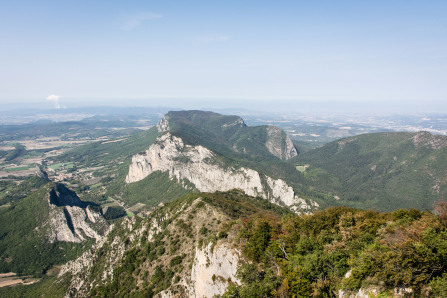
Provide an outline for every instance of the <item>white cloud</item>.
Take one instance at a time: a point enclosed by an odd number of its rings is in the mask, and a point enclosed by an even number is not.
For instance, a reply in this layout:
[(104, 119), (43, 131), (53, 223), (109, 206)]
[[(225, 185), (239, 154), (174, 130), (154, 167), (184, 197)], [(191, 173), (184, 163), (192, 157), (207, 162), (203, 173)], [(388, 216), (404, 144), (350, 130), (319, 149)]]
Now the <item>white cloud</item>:
[(160, 19), (164, 17), (162, 14), (146, 12), (142, 12), (144, 13), (140, 13), (132, 15), (127, 16), (127, 17), (124, 23), (123, 28), (126, 30), (130, 30), (135, 28), (141, 25), (143, 22), (153, 20)]
[(48, 101), (52, 102), (54, 105), (56, 109), (60, 109), (61, 107), (61, 105), (59, 103), (60, 96), (58, 95), (57, 95), (51, 94), (53, 95), (49, 95), (46, 99)]

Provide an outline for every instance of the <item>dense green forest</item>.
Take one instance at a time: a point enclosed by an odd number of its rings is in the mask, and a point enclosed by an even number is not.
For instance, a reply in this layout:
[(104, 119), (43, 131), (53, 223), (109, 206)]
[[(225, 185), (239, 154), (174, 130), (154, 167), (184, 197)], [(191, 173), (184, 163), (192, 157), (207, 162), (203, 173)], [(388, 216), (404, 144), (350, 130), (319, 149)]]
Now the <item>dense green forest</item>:
[(180, 112), (171, 112), (166, 115), (169, 122), (169, 130), (172, 134), (181, 138), (186, 143), (192, 145), (201, 145), (211, 150), (224, 158), (227, 166), (242, 166), (251, 168), (275, 177), (290, 179), (296, 172), (293, 166), (288, 164), (272, 154), (266, 147), (266, 142), (270, 140), (274, 143), (276, 148), (284, 150), (286, 134), (281, 130), (276, 131), (269, 136), (268, 130), (269, 126), (246, 126), (241, 118), (237, 116), (226, 116), (211, 112), (195, 111), (184, 111)]
[[(183, 275), (188, 276), (194, 253), (189, 245), (200, 247), (207, 243), (228, 242), (243, 254), (236, 274), (241, 283), (230, 282), (222, 297), (337, 297), (340, 291), (355, 293), (361, 288), (367, 291), (374, 290), (382, 297), (392, 296), (396, 288), (411, 289), (412, 295), (443, 297), (447, 294), (447, 202), (439, 202), (435, 213), (413, 209), (382, 213), (345, 207), (334, 207), (309, 215), (299, 216), (282, 207), (274, 205), (260, 198), (252, 198), (236, 190), (225, 192), (190, 194), (157, 209), (149, 218), (136, 220), (134, 231), (150, 224), (154, 218), (162, 219), (161, 229), (148, 240), (147, 231), (139, 237), (130, 236), (125, 225), (116, 227), (108, 237), (109, 241), (122, 239), (126, 249), (123, 258), (114, 267), (114, 274), (112, 279), (91, 289), (90, 295), (97, 297), (151, 297), (163, 290), (176, 288)], [(98, 280), (106, 266), (110, 242), (96, 252), (93, 267), (84, 275), (87, 280)], [(218, 220), (211, 218), (203, 219), (203, 214), (208, 207), (217, 208), (212, 213), (219, 215)], [(194, 226), (202, 222), (201, 228)]]
[(400, 208), (416, 208), (420, 210), (432, 210), (434, 201), (447, 196), (447, 184), (444, 178), (447, 174), (447, 137), (443, 136), (432, 135), (426, 132), (412, 133), (392, 133), (363, 134), (361, 135), (332, 142), (320, 148), (306, 152), (290, 161), (299, 167), (307, 166), (301, 174), (300, 184), (321, 192), (337, 196), (339, 200), (332, 200), (333, 205), (341, 205), (385, 211), (396, 210)]
[(144, 204), (148, 207), (153, 207), (161, 203), (165, 203), (191, 192), (195, 192), (197, 191), (193, 184), (186, 180), (179, 183), (175, 177), (170, 178), (168, 173), (162, 173), (158, 171), (153, 173), (144, 179), (135, 183), (127, 184), (124, 182), (124, 178), (111, 182), (107, 189), (106, 196), (118, 196), (122, 197), (123, 201), (130, 206), (140, 203)]
[(4, 161), (11, 161), (25, 154), (26, 152), (26, 147), (21, 144), (17, 143), (15, 144), (14, 145), (14, 149), (8, 152), (4, 157)]
[(36, 176), (29, 179), (16, 188), (12, 188), (10, 191), (19, 190), (13, 197), (6, 196), (2, 201), (4, 203), (0, 208), (0, 272), (14, 272), (20, 275), (28, 275), (41, 276), (55, 264), (60, 264), (77, 256), (92, 244), (92, 240), (80, 244), (61, 242), (49, 243), (46, 237), (46, 230), (43, 225), (49, 220), (48, 193), (52, 184), (46, 180)]
[(342, 207), (334, 207), (303, 217), (294, 216), (286, 217), (281, 220), (259, 216), (242, 220), (239, 234), (244, 243), (242, 247), (243, 253), (251, 262), (241, 266), (238, 273), (243, 284), (239, 286), (234, 284), (229, 287), (224, 297), (267, 297), (271, 296), (288, 297), (336, 297), (338, 290), (355, 291), (361, 288), (376, 288), (384, 294), (392, 294), (393, 289), (397, 287), (411, 288), (416, 296), (431, 294), (442, 296), (447, 295), (447, 270), (445, 266), (447, 259), (447, 210), (445, 202), (438, 215), (413, 209), (407, 210), (402, 209), (391, 213), (381, 213)]
[[(247, 127), (240, 117), (193, 111), (169, 113), (169, 132), (183, 139), (186, 144), (204, 146), (216, 153), (212, 162), (224, 168), (249, 167), (265, 175), (285, 180), (301, 198), (310, 198), (318, 202), (321, 210), (312, 215), (300, 216), (260, 198), (249, 197), (238, 190), (202, 194), (187, 180), (178, 181), (166, 172), (155, 172), (138, 182), (127, 184), (125, 180), (132, 157), (148, 149), (161, 134), (156, 127), (111, 141), (99, 141), (80, 146), (50, 159), (53, 163), (72, 163), (71, 172), (86, 168), (92, 175), (67, 181), (83, 200), (92, 201), (91, 206), (116, 224), (111, 236), (119, 234), (126, 250), (122, 260), (113, 268), (114, 276), (110, 283), (95, 284), (89, 295), (106, 297), (129, 295), (152, 296), (179, 283), (182, 276), (192, 265), (194, 249), (206, 243), (229, 242), (243, 254), (237, 275), (241, 283), (230, 283), (223, 297), (333, 297), (342, 292), (354, 293), (361, 289), (373, 289), (382, 295), (392, 295), (395, 288), (412, 289), (414, 296), (431, 295), (442, 297), (447, 295), (447, 203), (438, 200), (447, 196), (446, 170), (447, 138), (426, 133), (384, 133), (363, 135), (339, 140), (313, 150), (304, 146), (299, 156), (286, 161), (271, 154), (264, 145), (270, 138), (266, 126)], [(74, 258), (91, 247), (94, 240), (76, 244), (60, 242), (48, 243), (40, 226), (48, 219), (48, 194), (52, 184), (43, 178), (33, 177), (20, 183), (13, 179), (0, 181), (0, 271), (43, 276), (53, 266)], [(158, 232), (150, 237), (146, 234), (130, 237), (122, 222), (127, 210), (135, 205), (143, 211), (132, 219), (139, 225), (149, 225), (154, 218), (168, 218), (167, 213), (178, 212), (175, 217), (164, 220)], [(48, 286), (58, 297), (67, 281), (45, 277), (41, 283), (27, 288), (39, 293)], [(86, 278), (100, 277), (106, 262), (104, 248)], [(14, 150), (0, 152), (4, 160), (13, 160), (28, 154), (23, 145), (17, 144)], [(218, 219), (198, 214), (208, 207), (222, 212)], [(28, 290), (18, 287), (9, 291), (2, 289), (0, 295), (25, 295)], [(283, 150), (285, 133), (280, 131), (274, 142)], [(182, 216), (183, 210), (194, 205), (193, 210)], [(154, 208), (164, 202), (165, 207)]]

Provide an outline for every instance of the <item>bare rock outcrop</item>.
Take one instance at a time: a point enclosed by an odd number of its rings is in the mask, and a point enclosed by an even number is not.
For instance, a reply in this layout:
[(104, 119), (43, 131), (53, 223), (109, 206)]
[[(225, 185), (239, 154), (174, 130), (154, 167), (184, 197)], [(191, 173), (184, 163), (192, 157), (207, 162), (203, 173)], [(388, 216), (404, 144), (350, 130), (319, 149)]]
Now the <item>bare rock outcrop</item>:
[(189, 296), (198, 298), (207, 297), (213, 297), (216, 295), (222, 295), (230, 282), (240, 284), (240, 282), (236, 276), (240, 257), (240, 253), (235, 249), (230, 248), (226, 243), (217, 246), (211, 249), (213, 243), (211, 243), (202, 249), (196, 248), (194, 263), (191, 270), (192, 291)]
[(283, 132), (283, 130), (278, 127), (274, 126), (269, 126), (266, 128), (268, 137), (266, 144), (265, 144), (270, 153), (281, 159), (285, 160), (289, 159), (298, 155), (298, 153), (293, 143), (289, 137)]
[(411, 140), (416, 148), (425, 147), (427, 147), (435, 150), (443, 148), (447, 146), (447, 138), (444, 136), (436, 135), (432, 135), (431, 133), (424, 131), (422, 131), (415, 134), (411, 138)]
[[(238, 267), (244, 261), (241, 253), (234, 244), (238, 231), (229, 231), (226, 238), (198, 245), (203, 235), (199, 233), (200, 227), (199, 223), (208, 226), (213, 233), (217, 233), (218, 228), (217, 217), (224, 222), (231, 220), (217, 208), (203, 203), (202, 199), (198, 198), (194, 202), (181, 204), (182, 206), (166, 209), (159, 213), (155, 212), (145, 219), (127, 218), (107, 230), (104, 236), (80, 257), (64, 265), (58, 275), (60, 279), (69, 279), (70, 285), (65, 297), (86, 297), (91, 295), (94, 288), (110, 285), (115, 279), (115, 269), (122, 265), (127, 253), (131, 250), (147, 251), (148, 242), (162, 240), (166, 249), (174, 244), (178, 245), (175, 251), (167, 250), (161, 254), (157, 254), (156, 260), (148, 258), (137, 266), (141, 271), (139, 275), (134, 276), (137, 285), (143, 287), (145, 282), (150, 281), (158, 268), (173, 268), (172, 261), (175, 256), (182, 256), (182, 264), (192, 264), (192, 266), (176, 267), (177, 271), (178, 281), (172, 283), (162, 291), (157, 293), (154, 297), (210, 297), (223, 294), (230, 282), (240, 284), (236, 275)], [(187, 237), (179, 227), (179, 223), (188, 223), (191, 228), (191, 234)], [(180, 235), (185, 236), (181, 242), (172, 242)], [(162, 235), (170, 235), (164, 239)]]
[(49, 219), (47, 223), (48, 230), (47, 237), (51, 243), (58, 241), (79, 243), (89, 238), (100, 240), (103, 232), (107, 226), (107, 223), (101, 214), (91, 209), (91, 207), (82, 202), (73, 191), (71, 191), (61, 184), (58, 184), (50, 190), (48, 194), (49, 212)]
[(257, 171), (242, 167), (237, 169), (233, 167), (225, 168), (217, 163), (217, 157), (213, 152), (202, 146), (195, 146), (185, 145), (181, 138), (174, 136), (169, 133), (165, 133), (142, 154), (138, 154), (133, 157), (125, 183), (131, 183), (139, 181), (156, 171), (168, 172), (171, 177), (175, 177), (180, 181), (186, 179), (192, 183), (201, 192), (227, 191), (235, 188), (243, 190), (247, 194), (253, 196), (259, 196), (279, 205), (284, 205), (290, 207), (295, 211), (310, 211), (319, 205), (314, 202), (307, 203), (304, 199), (299, 198), (291, 187), (284, 181), (280, 179), (274, 179), (268, 176), (260, 175)]
[(166, 114), (156, 125), (158, 132), (164, 132), (169, 131), (169, 118)]

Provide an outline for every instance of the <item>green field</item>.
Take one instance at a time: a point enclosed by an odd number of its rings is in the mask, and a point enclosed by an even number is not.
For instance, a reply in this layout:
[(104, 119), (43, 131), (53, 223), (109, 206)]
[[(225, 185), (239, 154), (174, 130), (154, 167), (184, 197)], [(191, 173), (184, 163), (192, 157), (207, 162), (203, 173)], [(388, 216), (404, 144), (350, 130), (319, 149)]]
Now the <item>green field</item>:
[(74, 167), (74, 163), (70, 162), (68, 163), (59, 163), (51, 165), (48, 167), (54, 170), (58, 170), (65, 169), (67, 170), (72, 168)]
[(30, 167), (26, 166), (21, 166), (23, 167), (19, 167), (13, 168), (5, 169), (6, 172), (11, 172), (22, 171), (30, 169)]
[(296, 168), (299, 172), (303, 172), (302, 173), (306, 171), (309, 166), (309, 165), (300, 166), (302, 165), (298, 166), (296, 166)]

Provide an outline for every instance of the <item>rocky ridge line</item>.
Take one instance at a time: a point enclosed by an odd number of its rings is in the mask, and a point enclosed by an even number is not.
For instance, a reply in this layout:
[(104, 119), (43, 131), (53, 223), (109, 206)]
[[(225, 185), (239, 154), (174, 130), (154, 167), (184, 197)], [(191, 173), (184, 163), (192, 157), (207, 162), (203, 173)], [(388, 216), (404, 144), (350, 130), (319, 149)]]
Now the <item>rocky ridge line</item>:
[(56, 186), (48, 192), (49, 215), (49, 219), (47, 223), (48, 229), (47, 237), (49, 242), (53, 243), (58, 241), (78, 243), (83, 242), (87, 238), (91, 238), (97, 241), (101, 239), (102, 231), (107, 227), (107, 223), (101, 214), (91, 209), (90, 206), (84, 206), (84, 203), (77, 197), (75, 193), (70, 191), (61, 185)]
[(175, 177), (180, 181), (186, 179), (192, 183), (199, 191), (204, 192), (226, 191), (237, 188), (242, 190), (247, 194), (251, 196), (259, 196), (274, 203), (290, 207), (293, 211), (302, 212), (309, 212), (318, 207), (318, 203), (312, 201), (308, 202), (296, 195), (292, 187), (288, 186), (286, 182), (280, 179), (274, 179), (268, 176), (261, 176), (257, 171), (243, 167), (239, 168), (223, 168), (216, 163), (216, 157), (213, 152), (202, 146), (195, 146), (185, 145), (181, 138), (174, 136), (169, 133), (165, 133), (142, 154), (138, 154), (133, 157), (125, 183), (132, 183), (140, 181), (155, 171), (169, 172), (170, 177)]

